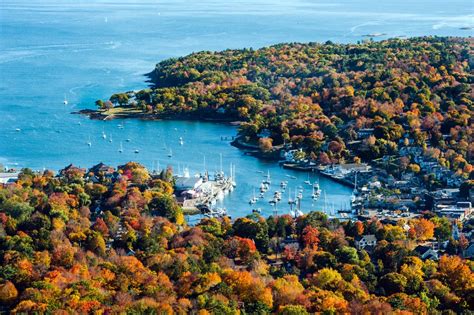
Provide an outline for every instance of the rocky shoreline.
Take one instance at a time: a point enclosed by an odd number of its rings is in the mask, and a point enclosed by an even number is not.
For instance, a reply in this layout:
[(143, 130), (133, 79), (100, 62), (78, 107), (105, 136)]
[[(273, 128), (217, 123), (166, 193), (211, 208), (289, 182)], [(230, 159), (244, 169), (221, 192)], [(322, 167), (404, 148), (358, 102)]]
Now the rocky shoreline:
[[(205, 117), (200, 115), (192, 114), (174, 114), (170, 115), (156, 114), (146, 113), (135, 109), (131, 107), (124, 107), (119, 110), (114, 112), (105, 111), (89, 109), (85, 109), (74, 112), (71, 114), (77, 114), (86, 116), (94, 120), (103, 120), (126, 119), (137, 119), (154, 121), (167, 120), (180, 120), (199, 121), (221, 123), (225, 123), (237, 126), (241, 124), (241, 122), (234, 119), (225, 118)], [(118, 109), (119, 107), (114, 108)]]

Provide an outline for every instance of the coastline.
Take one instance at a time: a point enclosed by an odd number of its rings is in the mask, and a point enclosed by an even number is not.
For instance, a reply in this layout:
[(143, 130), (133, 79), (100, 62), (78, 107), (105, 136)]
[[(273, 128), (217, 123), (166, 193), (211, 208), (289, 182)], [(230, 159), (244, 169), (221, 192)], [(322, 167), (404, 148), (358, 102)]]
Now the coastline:
[[(137, 119), (151, 121), (175, 120), (184, 121), (197, 121), (227, 124), (237, 126), (242, 122), (231, 119), (219, 119), (199, 116), (191, 114), (160, 115), (145, 113), (130, 106), (118, 106), (110, 110), (102, 110), (84, 109), (71, 113), (76, 114), (84, 115), (93, 120)], [(243, 140), (242, 136), (236, 135), (229, 144), (243, 151), (247, 155), (260, 159), (275, 162), (283, 168), (303, 172), (313, 172), (317, 171), (320, 175), (332, 180), (344, 186), (353, 188), (354, 184), (350, 180), (336, 178), (322, 172), (315, 166), (309, 166), (283, 161), (281, 159), (281, 152), (282, 148), (275, 147), (272, 151), (267, 152), (261, 151), (258, 145), (252, 144)]]
[(242, 121), (237, 121), (234, 119), (225, 118), (207, 117), (200, 115), (190, 113), (190, 114), (181, 113), (177, 114), (161, 115), (157, 114), (146, 113), (131, 106), (119, 106), (108, 110), (104, 110), (84, 109), (70, 113), (73, 114), (77, 114), (86, 116), (93, 120), (104, 120), (127, 119), (136, 119), (152, 121), (169, 120), (179, 120), (200, 121), (220, 123), (224, 123), (236, 126), (240, 125)]

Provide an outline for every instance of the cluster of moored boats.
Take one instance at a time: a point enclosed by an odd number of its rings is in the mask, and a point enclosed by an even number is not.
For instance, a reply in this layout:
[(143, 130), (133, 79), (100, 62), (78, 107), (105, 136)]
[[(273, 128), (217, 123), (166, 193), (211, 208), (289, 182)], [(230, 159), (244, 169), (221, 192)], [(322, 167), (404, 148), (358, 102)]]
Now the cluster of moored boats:
[[(299, 186), (298, 189), (294, 189), (294, 197), (292, 197), (291, 190), (289, 188), (288, 195), (288, 203), (290, 206), (290, 213), (293, 217), (297, 217), (303, 214), (300, 208), (300, 202), (303, 197), (303, 186)], [(271, 180), (269, 171), (264, 177), (259, 187), (260, 193), (258, 196), (255, 193), (255, 188), (252, 198), (251, 197), (248, 204), (252, 205), (256, 204), (259, 200), (263, 200), (265, 198), (265, 194), (270, 190)], [(285, 193), (288, 186), (288, 181), (281, 181), (279, 185), (280, 189), (275, 191), (274, 192), (268, 203), (275, 207), (282, 201), (282, 194)], [(321, 190), (318, 182), (312, 183), (309, 179), (308, 175), (308, 180), (304, 182), (307, 185), (312, 185), (312, 191), (311, 198), (316, 201), (321, 195)], [(256, 208), (252, 210), (255, 213), (261, 213), (261, 208)], [(296, 180), (296, 177), (292, 176), (290, 177)], [(297, 206), (293, 211), (293, 206)]]
[[(111, 143), (113, 142), (112, 135), (111, 133), (108, 137), (107, 135), (103, 130), (101, 137), (105, 140), (109, 139), (107, 140)], [(124, 142), (120, 141), (120, 145), (118, 149), (119, 154), (124, 152), (123, 143)], [(179, 137), (178, 142), (180, 146), (184, 146), (184, 142), (183, 137)], [(88, 147), (92, 147), (92, 143), (90, 135), (89, 138), (86, 144)], [(169, 151), (167, 155), (169, 158), (173, 157), (173, 153), (171, 148)], [(124, 125), (123, 124), (119, 124), (117, 125), (118, 129), (124, 129)], [(140, 153), (140, 149), (135, 149), (132, 151), (136, 154)], [(129, 138), (124, 141), (126, 142), (131, 142), (131, 138), (130, 140)], [(169, 150), (167, 149), (165, 144), (165, 150)], [(17, 131), (22, 131), (19, 129), (17, 129)], [(80, 121), (79, 124), (81, 124)]]

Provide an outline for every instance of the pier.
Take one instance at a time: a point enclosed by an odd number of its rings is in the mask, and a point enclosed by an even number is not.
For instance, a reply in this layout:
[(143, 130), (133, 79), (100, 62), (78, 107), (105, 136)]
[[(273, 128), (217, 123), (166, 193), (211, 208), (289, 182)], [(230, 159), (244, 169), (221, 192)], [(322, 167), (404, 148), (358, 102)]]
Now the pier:
[(208, 181), (202, 184), (203, 193), (197, 197), (183, 200), (182, 205), (183, 210), (188, 214), (197, 214), (203, 212), (199, 209), (201, 209), (205, 206), (209, 207), (217, 202), (217, 200), (224, 198), (225, 194), (233, 190), (234, 189), (234, 185), (230, 177), (222, 180), (216, 181)]
[(215, 173), (211, 180), (207, 171), (202, 175), (194, 177), (190, 177), (188, 171), (186, 176), (179, 176), (175, 178), (175, 189), (177, 200), (181, 203), (184, 213), (188, 215), (203, 214), (209, 216), (222, 216), (227, 214), (225, 209), (212, 208), (219, 200), (223, 200), (226, 194), (230, 193), (236, 186), (235, 179), (235, 166), (231, 165), (230, 168), (230, 175), (226, 176), (222, 170), (222, 161), (221, 163), (221, 170)]

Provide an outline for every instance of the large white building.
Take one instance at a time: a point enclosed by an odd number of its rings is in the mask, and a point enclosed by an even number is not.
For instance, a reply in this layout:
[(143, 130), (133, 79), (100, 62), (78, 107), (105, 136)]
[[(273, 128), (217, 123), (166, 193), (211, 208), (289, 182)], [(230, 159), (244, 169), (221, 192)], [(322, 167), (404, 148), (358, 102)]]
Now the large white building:
[(18, 178), (19, 173), (17, 172), (4, 172), (0, 173), (0, 184), (10, 184), (16, 182)]

